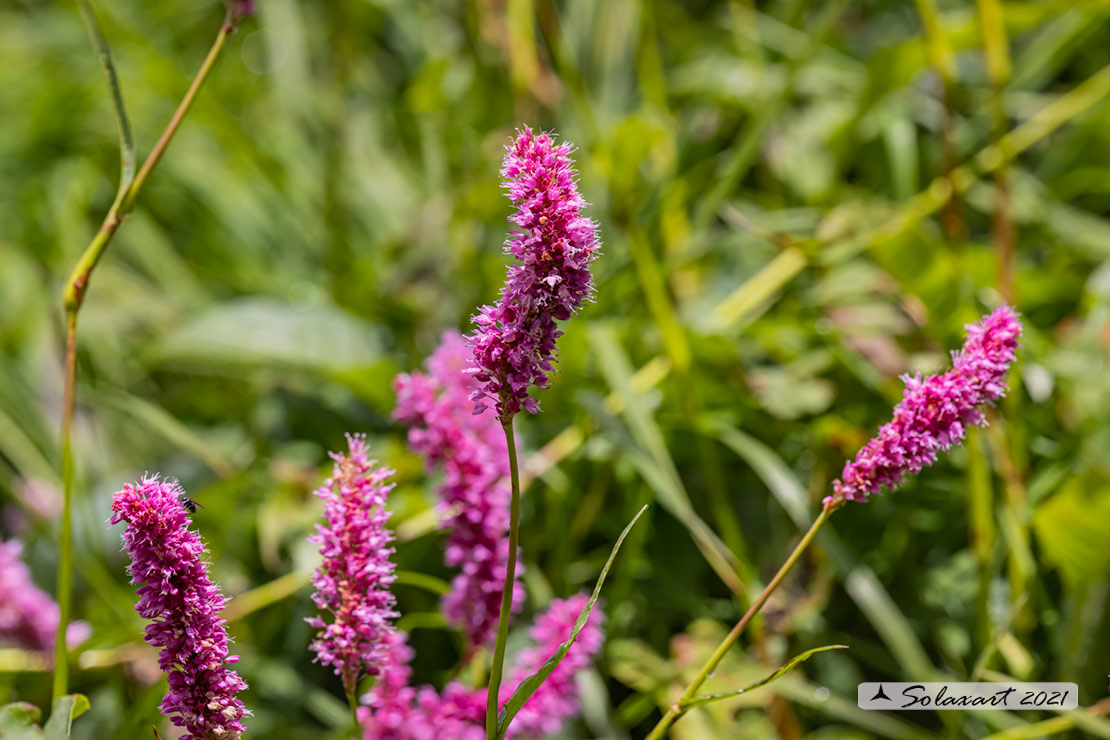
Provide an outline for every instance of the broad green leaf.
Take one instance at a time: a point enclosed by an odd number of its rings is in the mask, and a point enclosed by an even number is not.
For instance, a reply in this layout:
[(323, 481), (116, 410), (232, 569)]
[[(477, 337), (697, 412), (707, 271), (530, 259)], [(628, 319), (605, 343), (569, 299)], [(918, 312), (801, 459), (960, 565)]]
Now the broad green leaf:
[(603, 567), (590, 597), (580, 613), (570, 634), (555, 653), (543, 664), (537, 672), (525, 678), (518, 686), (500, 712), (498, 719), (498, 738), (504, 737), (511, 722), (528, 700), (539, 688), (559, 664), (573, 645), (579, 633), (586, 623), (599, 596), (609, 571), (622, 544), (632, 528), (648, 507), (643, 506), (621, 533), (614, 545), (608, 559)]
[(1045, 559), (1059, 570), (1066, 584), (1073, 589), (1078, 589), (1105, 575), (1110, 563), (1110, 550), (1105, 546), (1110, 536), (1110, 495), (1106, 490), (1092, 491), (1086, 489), (1078, 479), (1073, 479), (1061, 490), (1035, 509), (1033, 516), (1033, 528)]
[(395, 573), (395, 585), (409, 585), (429, 592), (439, 596), (445, 595), (450, 589), (450, 584), (444, 580), (431, 575), (415, 571), (400, 570)]
[(0, 737), (4, 737), (6, 733), (17, 728), (31, 727), (41, 720), (41, 709), (27, 702), (15, 702), (0, 706)]
[(708, 695), (696, 696), (683, 702), (681, 706), (683, 710), (702, 705), (739, 696), (764, 686), (791, 672), (795, 667), (817, 653), (839, 649), (848, 649), (848, 645), (830, 645), (816, 648), (806, 651), (794, 657), (776, 671), (763, 679), (740, 689)]
[(99, 398), (106, 404), (114, 407), (157, 436), (201, 460), (214, 472), (222, 477), (233, 475), (234, 469), (221, 452), (204, 437), (160, 407), (140, 397), (126, 393), (102, 392)]
[(83, 694), (71, 694), (60, 698), (53, 705), (50, 717), (44, 728), (44, 733), (46, 740), (67, 740), (70, 736), (73, 720), (89, 709), (89, 701)]
[(289, 304), (270, 299), (250, 298), (224, 303), (177, 328), (160, 345), (157, 357), (166, 362), (186, 361), (221, 366), (296, 367), (313, 371), (336, 372), (369, 366), (379, 358), (379, 344), (373, 327), (335, 307), (323, 305), (302, 311)]

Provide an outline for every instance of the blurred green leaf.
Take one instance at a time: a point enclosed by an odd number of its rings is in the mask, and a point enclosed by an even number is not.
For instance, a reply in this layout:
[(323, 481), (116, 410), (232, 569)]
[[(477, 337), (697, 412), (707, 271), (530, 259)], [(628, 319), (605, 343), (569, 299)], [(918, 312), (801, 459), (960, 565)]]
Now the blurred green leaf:
[(632, 368), (612, 328), (607, 325), (595, 322), (589, 329), (591, 344), (597, 353), (602, 370), (612, 391), (622, 399), (621, 413), (634, 437), (644, 450), (629, 450), (626, 455), (656, 493), (660, 503), (688, 529), (700, 549), (723, 582), (734, 590), (742, 590), (742, 585), (736, 574), (738, 565), (733, 555), (713, 531), (695, 512), (668, 451), (661, 431), (639, 396), (633, 393)]
[(26, 702), (15, 702), (0, 706), (0, 733), (7, 733), (21, 728), (30, 727), (37, 724), (41, 718), (41, 710), (37, 707)]
[(45, 740), (66, 740), (70, 737), (73, 720), (87, 711), (91, 705), (85, 695), (77, 694), (71, 694), (60, 698), (53, 704), (50, 717), (44, 727)]
[(1034, 510), (1032, 523), (1039, 545), (1043, 549), (1046, 560), (1059, 570), (1062, 576), (1073, 590), (1091, 584), (1098, 578), (1103, 578), (1110, 567), (1110, 550), (1105, 546), (1110, 540), (1110, 489), (1091, 490), (1078, 479), (1073, 478)]
[(223, 304), (175, 329), (158, 344), (157, 356), (163, 363), (192, 362), (213, 365), (233, 365), (287, 366), (323, 372), (338, 372), (370, 365), (379, 357), (380, 345), (372, 328), (341, 310), (323, 305), (304, 310), (268, 299), (250, 298)]

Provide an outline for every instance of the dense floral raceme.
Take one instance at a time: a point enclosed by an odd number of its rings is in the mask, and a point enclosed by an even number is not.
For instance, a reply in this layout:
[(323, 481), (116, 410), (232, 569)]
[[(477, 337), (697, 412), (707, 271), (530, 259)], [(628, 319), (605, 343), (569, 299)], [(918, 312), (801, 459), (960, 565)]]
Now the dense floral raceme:
[(953, 366), (947, 372), (922, 378), (918, 376), (903, 376), (906, 386), (902, 401), (895, 407), (893, 416), (844, 468), (841, 479), (834, 482), (833, 495), (825, 499), (827, 505), (838, 505), (847, 500), (862, 502), (885, 487), (891, 491), (900, 484), (906, 474), (913, 474), (936, 461), (938, 453), (962, 442), (970, 425), (985, 425), (986, 421), (980, 407), (1005, 396), (1005, 375), (1014, 359), (1022, 329), (1016, 314), (1010, 306), (1002, 306), (979, 322), (967, 326), (967, 338), (962, 350), (953, 353)]
[(474, 374), (480, 385), (473, 393), (477, 412), (492, 404), (501, 418), (510, 418), (523, 408), (534, 413), (539, 407), (529, 393), (530, 386), (547, 387), (557, 340), (561, 333), (555, 322), (574, 315), (595, 290), (589, 265), (598, 255), (599, 246), (594, 222), (580, 214), (587, 204), (579, 194), (569, 153), (573, 150), (570, 144), (557, 144), (551, 134), (523, 130), (509, 147), (501, 171), (507, 194), (517, 209), (511, 220), (521, 229), (510, 234), (505, 250), (520, 262), (508, 267), (505, 285), (497, 303), (482, 307), (474, 318), (478, 328), (471, 338), (474, 348)]
[(311, 646), (319, 662), (334, 669), (348, 692), (353, 692), (360, 675), (376, 675), (386, 650), (388, 635), (392, 629), (391, 620), (397, 616), (390, 587), (395, 579), (391, 531), (385, 526), (390, 516), (384, 505), (393, 485), (386, 483), (394, 471), (377, 465), (368, 458), (364, 436), (348, 435), (348, 455), (333, 453), (334, 472), (315, 493), (324, 503), (325, 521), (308, 540), (318, 546), (323, 561), (312, 577), (313, 600), (321, 614), (308, 619), (309, 624), (319, 630)]
[[(444, 554), (447, 565), (460, 569), (441, 605), (448, 622), (464, 631), (473, 647), (490, 644), (496, 631), (508, 557), (508, 510), (510, 494), (507, 448), (501, 425), (492, 411), (474, 414), (470, 396), (477, 385), (466, 369), (471, 363), (471, 348), (458, 332), (448, 331), (427, 363), (427, 371), (398, 375), (393, 382), (398, 397), (394, 417), (411, 428), (408, 435), (410, 448), (426, 456), (429, 467), (441, 465), (444, 477), (438, 488), (443, 526), (448, 531)], [(512, 603), (514, 612), (523, 603), (523, 588), (516, 579)], [(518, 580), (523, 569), (518, 565), (516, 575)]]
[(239, 660), (229, 654), (226, 627), (220, 613), (225, 607), (225, 598), (209, 578), (205, 556), (206, 548), (198, 535), (189, 529), (190, 521), (182, 498), (184, 494), (176, 483), (149, 476), (133, 486), (127, 485), (113, 496), (110, 523), (126, 522), (123, 540), (132, 562), (129, 567), (132, 583), (139, 584), (136, 611), (151, 622), (146, 629), (146, 642), (161, 649), (158, 665), (168, 674), (169, 688), (160, 708), (176, 725), (186, 729), (185, 739), (239, 738), (245, 728), (241, 720), (249, 714), (235, 694), (247, 688), (244, 680), (226, 666)]
[[(11, 644), (28, 650), (49, 651), (54, 645), (60, 612), (57, 604), (33, 583), (29, 569), (20, 559), (23, 543), (13, 540), (8, 542), (0, 541), (0, 644)], [(83, 622), (72, 622), (67, 628), (67, 644), (74, 647), (84, 641), (90, 634), (89, 626)]]
[[(406, 645), (404, 634), (396, 633), (392, 638), (389, 652), (377, 684), (366, 696), (359, 713), (365, 740), (423, 740), (427, 739), (478, 740), (485, 737), (483, 728), (487, 692), (485, 688), (469, 688), (456, 681), (449, 683), (441, 693), (428, 686), (410, 687), (412, 650)], [(596, 607), (574, 644), (549, 677), (525, 704), (509, 728), (508, 737), (538, 739), (558, 734), (564, 723), (579, 712), (579, 697), (574, 675), (587, 667), (600, 651), (603, 639), (600, 612)], [(565, 600), (555, 600), (530, 630), (534, 645), (521, 651), (511, 680), (503, 688), (499, 698), (503, 706), (521, 681), (538, 670), (568, 637), (588, 597), (580, 594)]]

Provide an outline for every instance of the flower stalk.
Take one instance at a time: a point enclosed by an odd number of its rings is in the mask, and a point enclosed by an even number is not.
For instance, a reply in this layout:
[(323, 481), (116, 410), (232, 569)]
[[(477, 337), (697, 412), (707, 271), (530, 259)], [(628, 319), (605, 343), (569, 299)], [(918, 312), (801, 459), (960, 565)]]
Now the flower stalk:
[(348, 435), (348, 454), (331, 453), (334, 461), (333, 473), (315, 493), (324, 502), (324, 519), (307, 541), (318, 546), (322, 561), (312, 576), (313, 600), (319, 613), (305, 620), (318, 631), (309, 648), (315, 653), (315, 661), (330, 667), (341, 680), (356, 726), (358, 705), (357, 694), (358, 683), (362, 676), (379, 674), (392, 630), (392, 620), (398, 616), (390, 587), (395, 579), (395, 566), (391, 560), (393, 535), (386, 525), (391, 514), (384, 505), (394, 485), (388, 482), (394, 471), (369, 459), (364, 435)]
[(499, 618), (494, 652), (491, 667), (486, 713), (486, 731), (488, 740), (497, 740), (500, 686), (504, 668), (504, 661), (515, 579), (519, 532), (520, 504), (520, 485), (518, 460), (513, 427), (513, 417), (509, 416), (502, 421), (508, 449), (511, 485), (510, 519), (508, 559), (501, 601)]
[(939, 453), (963, 442), (968, 428), (975, 425), (984, 426), (987, 420), (981, 408), (991, 405), (1006, 394), (1005, 376), (1015, 357), (1022, 328), (1015, 311), (1004, 304), (980, 321), (966, 326), (967, 336), (961, 350), (952, 354), (952, 369), (924, 378), (909, 375), (903, 376), (905, 387), (902, 400), (894, 408), (892, 417), (843, 469), (841, 477), (832, 484), (833, 493), (826, 497), (820, 514), (776, 574), (724, 639), (706, 663), (648, 736), (646, 740), (659, 740), (673, 723), (686, 711), (697, 704), (696, 693), (801, 556), (832, 512), (851, 501), (866, 502), (870, 496), (899, 486), (907, 474), (915, 474), (936, 461)]
[(93, 271), (106, 250), (185, 117), (244, 13), (236, 6), (230, 7), (208, 54), (166, 128), (136, 175), (134, 140), (111, 55), (92, 8), (86, 0), (78, 0), (77, 5), (101, 60), (111, 93), (119, 130), (121, 153), (121, 175), (116, 197), (101, 225), (74, 267), (66, 283), (63, 294), (66, 328), (64, 385), (61, 442), (63, 489), (63, 506), (59, 530), (59, 560), (57, 574), (57, 601), (61, 610), (58, 637), (56, 642), (52, 693), (55, 702), (68, 692), (68, 656), (64, 635), (71, 611), (73, 579), (72, 504), (75, 472), (72, 444), (72, 429), (75, 406), (77, 323)]
[(646, 740), (656, 740), (663, 738), (667, 729), (689, 709), (693, 706), (698, 690), (715, 670), (720, 662), (753, 618), (762, 608), (811, 543), (817, 533), (832, 513), (843, 504), (829, 500), (825, 505), (817, 518), (772, 579), (752, 603), (744, 614), (720, 644), (696, 676), (647, 737)]
[(483, 306), (473, 318), (477, 330), (468, 338), (473, 348), (473, 364), (469, 371), (478, 384), (471, 395), (477, 415), (493, 404), (506, 434), (510, 463), (511, 491), (508, 560), (487, 697), (486, 730), (488, 740), (496, 740), (499, 693), (515, 578), (518, 542), (520, 483), (512, 421), (522, 409), (535, 414), (540, 408), (530, 388), (547, 388), (561, 331), (558, 323), (574, 316), (596, 291), (589, 265), (600, 253), (595, 222), (581, 214), (587, 204), (578, 191), (568, 143), (557, 143), (553, 135), (524, 128), (507, 149), (501, 172), (503, 185), (517, 210), (510, 220), (520, 228), (509, 234), (504, 250), (519, 262), (508, 267), (502, 294), (496, 303)]

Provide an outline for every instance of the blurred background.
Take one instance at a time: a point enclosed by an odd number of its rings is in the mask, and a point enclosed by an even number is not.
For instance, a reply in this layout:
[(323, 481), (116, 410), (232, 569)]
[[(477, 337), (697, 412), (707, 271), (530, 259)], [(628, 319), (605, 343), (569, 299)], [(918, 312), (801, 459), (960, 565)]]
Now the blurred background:
[[(231, 604), (228, 613), (256, 738), (338, 737), (348, 716), (337, 680), (311, 661), (307, 573), (316, 562), (305, 538), (321, 510), (313, 495), (346, 431), (367, 431), (376, 456), (400, 470), (394, 502), (400, 571), (396, 594), (416, 652), (416, 679), (441, 685), (459, 659), (459, 639), (444, 627), (436, 592), (448, 578), (433, 509), (435, 485), (391, 419), (393, 374), (419, 367), (445, 328), (459, 328), (500, 289), (509, 206), (497, 183), (502, 151), (519, 125), (551, 129), (575, 143), (582, 190), (604, 238), (597, 301), (564, 328), (556, 381), (541, 396), (542, 414), (517, 421), (527, 461), (522, 537), (528, 599), (522, 625), (551, 599), (591, 587), (618, 532), (642, 504), (653, 505), (626, 542), (603, 593), (608, 647), (585, 684), (584, 713), (564, 738), (642, 738), (809, 524), (842, 465), (889, 416), (905, 372), (942, 369), (969, 321), (1009, 298), (1025, 316), (1024, 346), (1008, 400), (958, 449), (897, 492), (840, 510), (707, 688), (738, 688), (809, 647), (843, 642), (764, 691), (692, 713), (675, 727), (674, 738), (1106, 737), (1110, 572), (1110, 3), (1065, 1), (769, 2), (258, 0), (95, 274), (79, 324), (76, 614), (94, 627), (74, 681), (93, 706), (75, 725), (75, 738), (134, 738), (155, 722), (164, 684), (142, 636), (116, 528), (106, 526), (110, 494), (148, 470), (176, 477), (203, 507), (194, 516)], [(42, 0), (0, 0), (0, 534), (21, 540), (38, 584), (53, 590), (62, 377), (61, 286), (113, 200), (119, 164), (115, 125), (101, 70), (74, 5)], [(217, 0), (101, 0), (95, 4), (114, 55), (142, 156), (150, 150), (208, 49), (224, 14)], [(1003, 678), (1078, 682), (1085, 713), (874, 713), (855, 708), (859, 681)], [(50, 678), (35, 655), (0, 650), (0, 701), (48, 702)]]

